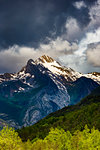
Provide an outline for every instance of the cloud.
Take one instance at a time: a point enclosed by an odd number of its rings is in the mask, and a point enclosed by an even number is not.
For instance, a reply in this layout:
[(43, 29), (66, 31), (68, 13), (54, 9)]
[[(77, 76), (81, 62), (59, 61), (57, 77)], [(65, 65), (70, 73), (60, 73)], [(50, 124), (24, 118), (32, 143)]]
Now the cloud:
[(91, 8), (90, 6), (89, 12), (89, 16), (90, 14), (91, 21), (89, 25), (90, 29), (97, 28), (100, 26), (100, 0), (96, 0), (98, 1), (95, 3), (95, 6), (94, 4)]
[(85, 55), (86, 49), (87, 51), (88, 45), (89, 45), (93, 43), (100, 42), (100, 28), (98, 28), (98, 29), (93, 32), (94, 31), (88, 32), (87, 32), (85, 36), (79, 43), (79, 48), (76, 53), (76, 54), (82, 56), (80, 55)]
[[(98, 60), (100, 57), (100, 48), (96, 47), (99, 49), (94, 48), (96, 49), (95, 52), (92, 47), (92, 49), (93, 51), (87, 50), (89, 49), (91, 44), (93, 44), (93, 45), (99, 42), (100, 42), (100, 27), (99, 27), (94, 30), (95, 29), (89, 30), (91, 28), (87, 27), (85, 29), (81, 30), (76, 20), (77, 19), (71, 18), (67, 21), (66, 26), (67, 30), (69, 34), (65, 35), (67, 36), (71, 35), (70, 37), (74, 37), (72, 36), (78, 37), (79, 34), (81, 40), (77, 42), (78, 47), (79, 48), (72, 53), (73, 54), (62, 56), (64, 57), (60, 57), (60, 61), (67, 66), (69, 66), (74, 69), (78, 71), (87, 73), (92, 71), (96, 71), (100, 70), (100, 61), (98, 61)], [(81, 36), (84, 32), (84, 36), (82, 38)], [(97, 58), (97, 61), (96, 59), (96, 55), (98, 55)], [(71, 28), (72, 30), (72, 35), (71, 33)], [(93, 27), (92, 25), (91, 23), (91, 27)]]
[[(78, 13), (78, 17), (74, 16), (74, 15), (67, 18), (65, 26), (66, 32), (64, 35), (68, 41), (72, 41), (79, 40), (79, 41), (85, 38), (86, 34), (86, 33), (95, 32), (95, 30), (97, 30), (100, 26), (100, 0), (95, 1), (97, 2), (94, 1), (94, 5), (90, 5), (89, 8), (87, 4), (88, 10), (88, 19), (91, 19), (90, 20), (87, 25), (86, 23), (85, 25), (84, 21), (87, 20), (85, 17), (86, 16), (87, 16), (85, 11), (84, 13), (82, 9), (80, 9), (76, 14)], [(78, 2), (73, 3), (75, 4), (80, 4), (84, 2), (82, 1), (78, 1)], [(84, 15), (81, 15), (81, 10), (82, 12)], [(87, 2), (86, 0), (85, 2)]]
[[(98, 29), (93, 32), (94, 31), (88, 32), (87, 32), (84, 38), (80, 40), (79, 44), (78, 42), (78, 48), (79, 46), (78, 50), (75, 51), (74, 54), (73, 53), (70, 57), (68, 56), (65, 57), (67, 58), (63, 60), (65, 60), (65, 64), (73, 68), (78, 71), (87, 73), (89, 72), (96, 71), (100, 70), (100, 60), (99, 62), (100, 58), (100, 46), (96, 46), (95, 48), (93, 47), (89, 47), (92, 45), (97, 45), (95, 44), (100, 43), (100, 28), (98, 28)], [(66, 61), (67, 59), (67, 63)]]
[(87, 59), (89, 63), (96, 67), (100, 67), (100, 42), (99, 44), (92, 48), (92, 47), (88, 49), (86, 55), (87, 53)]
[(100, 71), (100, 67), (94, 66), (96, 67), (92, 66), (94, 65), (89, 62), (88, 63), (86, 57), (72, 54), (69, 55), (65, 55), (59, 58), (59, 60), (64, 66), (69, 67), (75, 70), (76, 71), (83, 73), (95, 72), (99, 72)]
[(81, 9), (82, 7), (86, 7), (86, 3), (85, 5), (84, 1), (78, 1), (80, 2), (76, 2), (73, 4), (77, 9)]
[(67, 40), (72, 41), (76, 41), (74, 40), (80, 39), (78, 38), (82, 35), (79, 35), (83, 32), (82, 31), (79, 26), (77, 20), (75, 18), (69, 17), (71, 18), (67, 19), (65, 26), (66, 30), (66, 34), (64, 34), (67, 39)]
[(11, 47), (8, 49), (7, 49), (0, 51), (0, 71), (1, 73), (6, 72), (15, 72), (19, 70), (19, 68), (20, 70), (23, 65), (24, 67), (26, 63), (29, 58), (34, 57), (35, 53), (34, 49), (26, 47), (20, 47), (16, 45), (12, 47)]
[(72, 53), (76, 50), (78, 49), (78, 47), (77, 43), (74, 42), (70, 43), (66, 40), (65, 40), (61, 37), (57, 37), (57, 39), (53, 40), (51, 38), (48, 44), (40, 44), (39, 51), (41, 51), (43, 53), (47, 53), (49, 56), (49, 54), (54, 57), (57, 57), (61, 55)]
[[(15, 44), (18, 45), (23, 46), (21, 45), (38, 47), (39, 43), (42, 41), (47, 37), (52, 37), (51, 33), (55, 30), (55, 38), (56, 38), (62, 34), (62, 27), (63, 29), (67, 19), (67, 18), (71, 17), (76, 19), (81, 25), (86, 27), (89, 24), (90, 20), (89, 16), (90, 17), (88, 9), (89, 9), (90, 5), (94, 4), (94, 1), (98, 1), (96, 0), (89, 2), (87, 2), (91, 0), (86, 0), (87, 4), (87, 7), (83, 9), (76, 9), (73, 5), (74, 0), (29, 0), (31, 1), (23, 0), (12, 0), (6, 1), (4, 0), (0, 1), (0, 19), (2, 20), (0, 23), (0, 44), (3, 48), (15, 45)], [(83, 5), (84, 7), (84, 3), (82, 1), (80, 2), (76, 2), (76, 5), (78, 5), (78, 7)]]
[(74, 68), (72, 69), (78, 70), (81, 65), (83, 64), (84, 60), (84, 58), (82, 57), (77, 56), (79, 55), (70, 54), (68, 55), (65, 56), (65, 55), (62, 57), (60, 57), (60, 61), (64, 63), (62, 64), (64, 64), (69, 67)]

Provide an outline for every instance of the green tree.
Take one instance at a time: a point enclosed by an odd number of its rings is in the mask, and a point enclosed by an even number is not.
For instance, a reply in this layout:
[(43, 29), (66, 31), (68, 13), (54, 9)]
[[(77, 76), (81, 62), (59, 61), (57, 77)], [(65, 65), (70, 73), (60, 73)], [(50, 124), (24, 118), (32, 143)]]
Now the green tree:
[(0, 131), (0, 150), (21, 150), (22, 141), (21, 140), (19, 137), (17, 132), (15, 132), (15, 130), (11, 128), (5, 127)]

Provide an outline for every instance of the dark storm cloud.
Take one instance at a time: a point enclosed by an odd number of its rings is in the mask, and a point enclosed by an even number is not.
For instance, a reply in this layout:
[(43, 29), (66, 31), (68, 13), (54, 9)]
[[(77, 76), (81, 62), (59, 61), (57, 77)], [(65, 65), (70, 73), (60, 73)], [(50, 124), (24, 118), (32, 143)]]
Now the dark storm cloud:
[[(90, 22), (89, 9), (87, 9), (97, 1), (97, 0), (92, 1), (90, 0), (84, 0), (85, 3), (87, 7), (80, 9), (75, 8), (73, 4), (76, 0), (0, 0), (0, 46), (5, 47), (11, 46), (15, 44), (29, 46), (36, 46), (41, 42), (47, 37), (53, 36), (55, 37), (59, 35), (63, 32), (64, 32), (63, 28), (67, 18), (68, 17), (70, 16), (76, 18), (79, 24), (82, 28), (86, 27), (89, 23)], [(56, 33), (54, 34), (51, 33)]]

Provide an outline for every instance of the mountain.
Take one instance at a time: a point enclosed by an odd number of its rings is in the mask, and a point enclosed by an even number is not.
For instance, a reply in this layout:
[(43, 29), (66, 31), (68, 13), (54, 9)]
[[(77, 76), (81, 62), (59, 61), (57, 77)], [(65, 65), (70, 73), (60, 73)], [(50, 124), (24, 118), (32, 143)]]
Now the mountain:
[(14, 73), (9, 73), (1, 74), (0, 77), (0, 119), (4, 120), (8, 124), (13, 127), (18, 128), (22, 126), (27, 126), (31, 125), (35, 123), (39, 120), (51, 113), (56, 111), (66, 106), (70, 105), (75, 104), (80, 101), (80, 99), (89, 94), (94, 89), (99, 86), (100, 82), (100, 74), (98, 73), (85, 74), (85, 75), (75, 71), (73, 69), (62, 66), (57, 62), (49, 56), (43, 55), (35, 61), (31, 59), (27, 62), (26, 66), (24, 66), (18, 73), (12, 74)]
[[(45, 68), (55, 75), (55, 76), (59, 76), (63, 78), (68, 81), (74, 81), (79, 78), (83, 76), (89, 78), (90, 78), (97, 82), (98, 83), (100, 83), (100, 73), (96, 72), (88, 73), (89, 74), (84, 74), (77, 72), (70, 68), (65, 68), (67, 67), (62, 66), (52, 58), (46, 55), (44, 55), (42, 56), (35, 61), (34, 62), (31, 58), (28, 62), (26, 66), (22, 68), (19, 72), (14, 74), (15, 73), (8, 73), (0, 74), (0, 83), (5, 82), (3, 81), (8, 81), (16, 79), (26, 79), (27, 77), (31, 77), (31, 70), (29, 70), (30, 66), (31, 65), (35, 65), (36, 67), (40, 65), (40, 66)], [(40, 71), (44, 73), (41, 69)]]
[(40, 139), (46, 137), (48, 134), (51, 128), (56, 128), (56, 127), (60, 129), (62, 128), (66, 131), (71, 131), (69, 132), (73, 133), (77, 130), (78, 130), (82, 131), (86, 125), (91, 129), (94, 127), (100, 130), (100, 85), (99, 87), (92, 91), (92, 93), (83, 99), (77, 104), (72, 106), (68, 106), (62, 109), (48, 115), (48, 116), (41, 120), (37, 123), (32, 126), (28, 127), (24, 127), (21, 129), (16, 131), (18, 132), (20, 137), (21, 137), (23, 141), (27, 141), (28, 139), (33, 140), (40, 138)]

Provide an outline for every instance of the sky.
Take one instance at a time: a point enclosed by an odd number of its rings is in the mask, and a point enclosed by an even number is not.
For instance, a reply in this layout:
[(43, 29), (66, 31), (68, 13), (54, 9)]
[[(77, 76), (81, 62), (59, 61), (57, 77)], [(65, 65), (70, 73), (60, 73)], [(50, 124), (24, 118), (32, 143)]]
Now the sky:
[(15, 72), (19, 71), (22, 67), (26, 65), (27, 61), (30, 59), (34, 59), (34, 60), (43, 55), (48, 55), (52, 57), (66, 67), (70, 67), (77, 71), (84, 73), (93, 72), (95, 71), (100, 72), (100, 0), (0, 0), (0, 73), (11, 72)]

